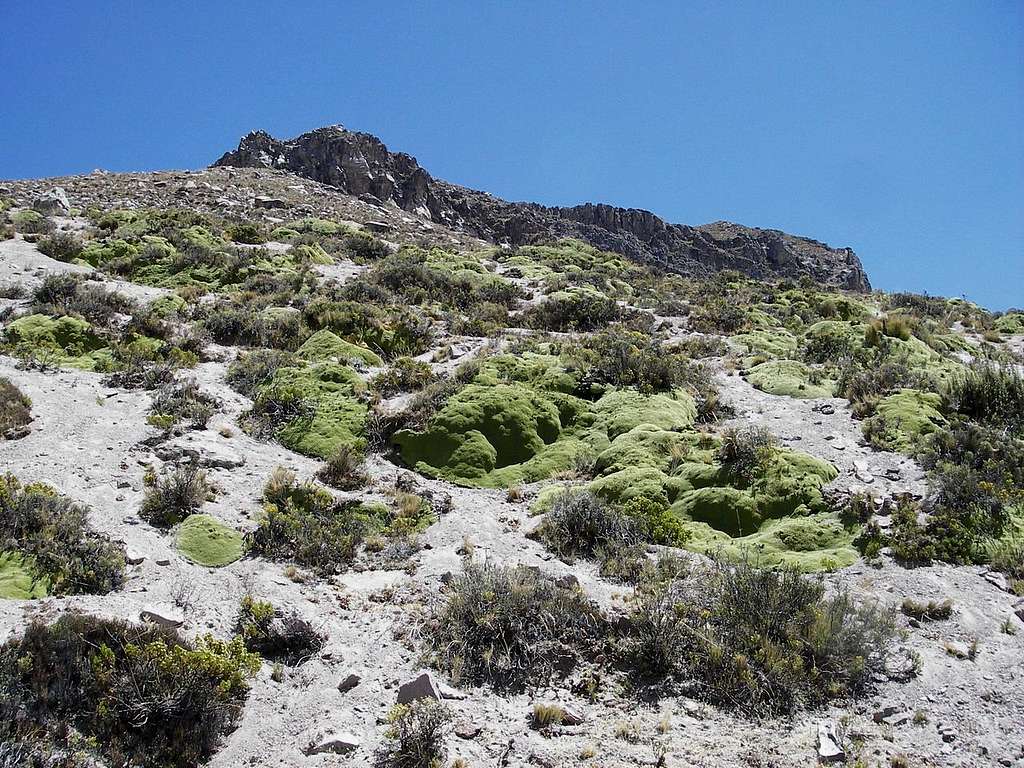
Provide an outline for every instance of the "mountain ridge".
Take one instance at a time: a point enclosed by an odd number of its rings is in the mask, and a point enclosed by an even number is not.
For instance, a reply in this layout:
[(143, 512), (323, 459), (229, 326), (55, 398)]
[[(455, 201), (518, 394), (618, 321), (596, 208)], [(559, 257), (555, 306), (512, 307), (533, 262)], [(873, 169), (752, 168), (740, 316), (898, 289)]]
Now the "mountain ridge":
[(574, 237), (642, 263), (654, 264), (675, 272), (704, 276), (730, 268), (758, 278), (796, 278), (807, 276), (822, 285), (864, 292), (872, 288), (860, 260), (851, 248), (835, 248), (815, 239), (722, 221), (696, 226), (669, 223), (650, 211), (589, 202), (573, 206), (546, 206), (538, 203), (506, 201), (494, 195), (435, 178), (410, 154), (392, 151), (376, 136), (335, 125), (312, 130), (290, 140), (279, 140), (263, 130), (252, 131), (241, 139), (237, 149), (224, 153), (212, 166), (269, 168), (288, 171), (374, 202), (392, 205), (496, 244), (522, 245), (550, 238)]

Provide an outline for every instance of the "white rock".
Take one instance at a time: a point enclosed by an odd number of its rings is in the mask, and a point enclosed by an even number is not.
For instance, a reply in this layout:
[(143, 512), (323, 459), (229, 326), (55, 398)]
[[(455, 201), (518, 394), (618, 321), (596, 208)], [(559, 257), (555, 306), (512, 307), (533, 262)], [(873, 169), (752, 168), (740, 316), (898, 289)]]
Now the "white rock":
[(845, 752), (839, 744), (835, 723), (831, 721), (820, 721), (817, 728), (818, 758), (820, 763), (832, 763), (845, 761)]

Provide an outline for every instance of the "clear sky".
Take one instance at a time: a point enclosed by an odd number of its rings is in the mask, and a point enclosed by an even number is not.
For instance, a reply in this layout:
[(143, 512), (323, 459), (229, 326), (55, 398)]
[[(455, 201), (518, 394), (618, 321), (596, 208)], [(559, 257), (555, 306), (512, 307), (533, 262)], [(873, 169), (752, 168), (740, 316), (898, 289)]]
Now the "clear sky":
[(91, 172), (206, 166), (255, 127), (284, 138), (334, 122), (377, 134), (393, 149), (412, 153), (433, 175), (511, 199), (557, 204), (597, 201), (652, 210), (670, 221), (697, 224), (719, 219), (784, 230), (856, 249), (876, 287), (966, 296), (994, 309), (1024, 305), (1024, 1), (804, 2), (419, 2), (64, 2), (0, 0), (0, 179)]

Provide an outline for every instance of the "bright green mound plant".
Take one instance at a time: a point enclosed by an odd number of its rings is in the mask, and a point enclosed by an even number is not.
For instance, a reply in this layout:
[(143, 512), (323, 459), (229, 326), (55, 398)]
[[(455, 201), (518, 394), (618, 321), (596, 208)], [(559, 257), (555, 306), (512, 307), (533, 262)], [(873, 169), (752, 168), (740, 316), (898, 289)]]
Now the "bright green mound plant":
[(211, 567), (222, 567), (240, 559), (243, 553), (243, 538), (240, 533), (222, 524), (214, 518), (205, 514), (193, 514), (186, 518), (179, 527), (176, 534), (176, 543), (179, 550), (189, 560), (200, 565)]
[(301, 358), (312, 362), (333, 361), (346, 364), (354, 360), (369, 366), (379, 367), (384, 364), (377, 354), (366, 348), (346, 341), (329, 330), (323, 329), (314, 334), (301, 345), (296, 354)]
[(1024, 312), (1011, 311), (995, 320), (993, 327), (1000, 332), (1009, 335), (1020, 335), (1024, 334)]
[(349, 367), (333, 362), (319, 362), (296, 366), (278, 367), (267, 382), (257, 387), (254, 394), (254, 406), (248, 417), (258, 433), (277, 438), (287, 448), (306, 455), (327, 459), (343, 447), (360, 450), (365, 447), (365, 429), (367, 406), (355, 396), (365, 387), (362, 379)]
[(542, 480), (574, 467), (580, 456), (598, 453), (608, 447), (611, 439), (643, 423), (664, 429), (681, 429), (692, 425), (697, 415), (693, 397), (682, 391), (645, 396), (633, 390), (610, 390), (593, 403), (567, 393), (576, 388), (576, 378), (564, 369), (553, 355), (529, 354), (519, 359), (503, 355), (485, 361), (475, 380), (449, 399), (421, 430), (401, 430), (393, 437), (404, 461), (418, 471), (462, 484), (486, 487), (507, 487), (515, 484)]
[(743, 377), (756, 388), (770, 394), (798, 398), (827, 398), (833, 396), (832, 383), (826, 380), (815, 382), (815, 376), (812, 368), (801, 362), (793, 360), (772, 360), (754, 366), (742, 372)]
[[(752, 459), (750, 465), (742, 468), (722, 459), (721, 441), (713, 436), (690, 431), (673, 432), (644, 424), (616, 437), (597, 457), (594, 466), (597, 477), (586, 486), (596, 496), (613, 505), (624, 505), (639, 500), (669, 506), (681, 534), (675, 537), (688, 549), (708, 553), (722, 551), (727, 558), (738, 559), (755, 552), (769, 565), (789, 564), (804, 570), (818, 570), (847, 566), (858, 556), (851, 543), (855, 532), (844, 528), (826, 502), (821, 490), (839, 474), (833, 465), (802, 453), (769, 447)], [(534, 506), (535, 513), (547, 511), (557, 492), (544, 489)]]
[(732, 341), (740, 345), (748, 355), (761, 355), (771, 358), (790, 358), (797, 352), (797, 339), (792, 333), (783, 329), (773, 329), (771, 330), (755, 330), (730, 337)]
[[(394, 437), (406, 462), (421, 472), (472, 485), (499, 485), (490, 475), (496, 470), (537, 460), (560, 436), (564, 427), (559, 409), (550, 396), (521, 384), (499, 384), (493, 386), (470, 384), (450, 399), (430, 421), (424, 432), (400, 431)], [(544, 468), (552, 473), (564, 467), (556, 462)], [(569, 410), (565, 415), (571, 418), (574, 414)]]
[(882, 399), (876, 407), (875, 415), (865, 420), (862, 426), (865, 437), (877, 448), (909, 454), (913, 454), (920, 448), (923, 438), (937, 431), (948, 423), (941, 412), (942, 398), (937, 394), (911, 389), (903, 389)]
[(89, 370), (100, 368), (109, 368), (113, 363), (111, 351), (104, 340), (98, 335), (89, 323), (81, 318), (65, 316), (55, 318), (40, 313), (17, 318), (4, 328), (5, 345), (19, 354), (30, 354), (36, 357), (45, 357), (57, 364)]
[(41, 576), (36, 567), (33, 558), (16, 551), (0, 552), (0, 599), (17, 599), (21, 600), (42, 598), (47, 596), (49, 592), (49, 581), (45, 576)]

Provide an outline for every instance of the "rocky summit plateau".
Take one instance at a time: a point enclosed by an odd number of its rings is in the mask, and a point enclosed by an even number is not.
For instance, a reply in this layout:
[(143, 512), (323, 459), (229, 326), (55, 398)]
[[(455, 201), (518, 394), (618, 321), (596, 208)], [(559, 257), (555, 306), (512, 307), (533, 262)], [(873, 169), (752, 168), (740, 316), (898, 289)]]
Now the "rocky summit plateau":
[(242, 138), (237, 149), (226, 153), (213, 165), (224, 167), (270, 168), (288, 171), (378, 204), (387, 203), (492, 243), (514, 246), (558, 238), (575, 238), (634, 260), (684, 274), (706, 275), (725, 269), (735, 269), (753, 277), (768, 278), (809, 276), (820, 284), (857, 291), (870, 290), (869, 280), (857, 255), (849, 248), (834, 249), (820, 242), (774, 230), (757, 229), (722, 221), (697, 227), (667, 223), (649, 211), (589, 203), (568, 207), (549, 207), (532, 203), (508, 202), (491, 195), (434, 178), (409, 154), (391, 152), (377, 137), (335, 126), (313, 130), (289, 141), (279, 140), (262, 131), (255, 131)]
[(564, 208), (509, 202), (440, 180), (372, 136), (330, 126), (285, 142), (255, 131), (209, 168), (0, 182), (0, 768), (370, 766), (385, 768), (613, 766), (1024, 766), (1024, 310), (994, 312), (962, 299), (873, 290), (855, 253), (796, 236), (721, 222), (695, 227), (668, 223), (646, 211), (590, 204)]

